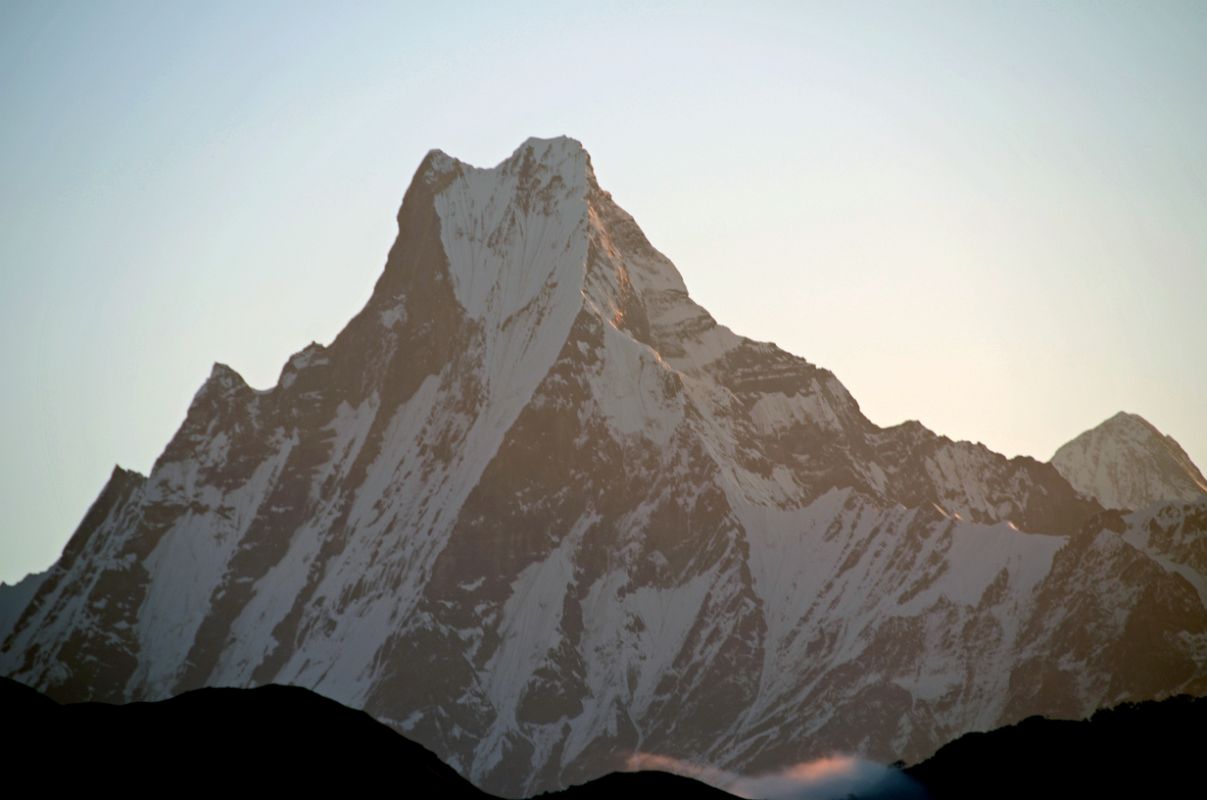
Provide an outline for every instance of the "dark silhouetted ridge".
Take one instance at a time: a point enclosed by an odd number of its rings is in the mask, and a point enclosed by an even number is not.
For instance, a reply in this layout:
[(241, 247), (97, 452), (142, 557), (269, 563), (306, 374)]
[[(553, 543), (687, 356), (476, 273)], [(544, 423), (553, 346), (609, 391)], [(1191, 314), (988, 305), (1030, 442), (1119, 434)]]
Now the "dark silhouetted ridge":
[[(36, 782), (56, 790), (119, 790), (136, 795), (207, 791), (242, 792), (253, 789), (315, 793), (381, 792), (401, 798), (490, 798), (425, 748), (400, 735), (368, 715), (300, 687), (272, 685), (250, 689), (203, 688), (162, 701), (125, 704), (85, 703), (59, 704), (35, 690), (10, 679), (0, 677), (0, 706), (3, 710), (5, 776), (11, 783)], [(719, 800), (733, 796), (690, 779), (664, 773), (643, 772), (612, 775), (545, 797), (572, 800), (673, 793), (667, 796)]]
[(489, 798), (423, 747), (404, 738), (369, 716), (299, 687), (272, 685), (253, 689), (203, 688), (164, 701), (118, 705), (91, 702), (60, 705), (20, 683), (0, 678), (0, 692), (8, 745), (6, 774), (11, 778), (52, 778), (55, 788), (69, 786), (173, 792), (207, 787), (240, 790), (251, 787), (306, 790), (396, 787), (401, 796)]
[(574, 786), (564, 790), (538, 795), (536, 800), (622, 800), (626, 798), (651, 797), (656, 798), (698, 798), (702, 800), (722, 800), (735, 797), (728, 793), (687, 777), (669, 773), (647, 771), (627, 773), (612, 773), (582, 785)]
[[(932, 757), (904, 771), (925, 787), (934, 800), (1006, 800), (1056, 798), (1174, 798), (1203, 796), (1203, 733), (1207, 728), (1207, 699), (1182, 695), (1165, 700), (1125, 704), (1097, 712), (1088, 720), (1054, 720), (1036, 716), (992, 732), (967, 734), (944, 746)], [(860, 800), (888, 800), (897, 796), (887, 792)]]

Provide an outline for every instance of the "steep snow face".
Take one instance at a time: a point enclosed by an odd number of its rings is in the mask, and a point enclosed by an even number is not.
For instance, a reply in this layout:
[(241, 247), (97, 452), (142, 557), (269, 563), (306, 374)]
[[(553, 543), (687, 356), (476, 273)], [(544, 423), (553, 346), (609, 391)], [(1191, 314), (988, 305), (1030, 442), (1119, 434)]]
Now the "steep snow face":
[(587, 200), (589, 165), (587, 153), (576, 141), (563, 137), (550, 140), (528, 139), (510, 158), (492, 169), (480, 169), (451, 160), (434, 167), (448, 174), (434, 200), (442, 244), (456, 297), (467, 317), (480, 325), (484, 368), (483, 392), (490, 398), (507, 400), (501, 425), (507, 425), (554, 362), (581, 307), (587, 252)]
[(586, 196), (588, 188), (586, 152), (569, 139), (526, 141), (512, 158), (491, 169), (476, 168), (459, 162), (443, 163), (433, 169), (452, 173), (434, 201), (457, 300), (473, 320), (490, 319), (490, 329), (493, 333), (545, 293), (552, 295), (547, 305), (572, 319), (577, 308), (576, 295), (581, 291), (586, 261)]
[(1140, 509), (1157, 502), (1179, 500), (1190, 501), (1207, 496), (1207, 480), (1177, 442), (1157, 429), (1138, 415), (1120, 412), (1091, 430), (1085, 432), (1058, 449), (1050, 462), (1079, 491), (1094, 498), (1107, 508)]
[(681, 276), (596, 180), (583, 146), (565, 137), (529, 140), (493, 169), (475, 168), (434, 150), (421, 163), (399, 213), (399, 235), (369, 302), (329, 346), (311, 344), (285, 363), (277, 387), (255, 392), (230, 368), (217, 364), (148, 477), (117, 470), (56, 565), (36, 583), (0, 645), (0, 671), (67, 699), (146, 700), (205, 685), (299, 684), (366, 710), (423, 743), (484, 788), (526, 796), (621, 768), (637, 750), (756, 773), (840, 749), (886, 760), (923, 758), (952, 736), (1040, 713), (1080, 716), (1100, 705), (1178, 691), (1207, 691), (1207, 566), (1201, 557), (1207, 518), (1194, 504), (1123, 516), (1077, 494), (1054, 467), (938, 436), (915, 422), (878, 429), (830, 371), (723, 327), (691, 299)]

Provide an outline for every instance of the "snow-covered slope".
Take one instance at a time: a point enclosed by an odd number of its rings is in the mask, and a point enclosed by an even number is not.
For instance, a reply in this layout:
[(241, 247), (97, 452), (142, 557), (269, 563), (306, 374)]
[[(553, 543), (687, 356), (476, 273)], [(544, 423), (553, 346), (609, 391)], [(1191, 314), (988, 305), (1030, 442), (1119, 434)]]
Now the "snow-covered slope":
[(1207, 480), (1176, 441), (1161, 432), (1139, 415), (1120, 412), (1094, 428), (1083, 433), (1059, 448), (1051, 460), (1052, 465), (1079, 491), (1109, 508), (1140, 509), (1157, 502), (1178, 500), (1191, 501), (1207, 497)]
[(917, 423), (877, 428), (832, 373), (775, 347), (735, 335), (692, 301), (678, 272), (596, 182), (588, 154), (574, 139), (529, 140), (496, 168), (478, 169), (434, 150), (421, 164), (399, 211), (399, 235), (369, 302), (329, 346), (311, 345), (289, 360), (275, 388), (257, 392), (220, 364), (195, 396), (186, 419), (146, 478), (118, 470), (0, 648), (0, 670), (62, 699), (155, 699), (202, 685), (298, 684), (374, 713), (492, 791), (518, 795), (581, 780), (621, 767), (638, 750), (754, 773), (840, 748), (887, 760), (923, 758), (953, 736), (1037, 713), (1077, 715), (1120, 700), (1207, 689), (1207, 611), (1196, 585), (1205, 527), (1202, 505), (1171, 507), (1161, 535), (1078, 494), (1053, 466), (935, 435)]

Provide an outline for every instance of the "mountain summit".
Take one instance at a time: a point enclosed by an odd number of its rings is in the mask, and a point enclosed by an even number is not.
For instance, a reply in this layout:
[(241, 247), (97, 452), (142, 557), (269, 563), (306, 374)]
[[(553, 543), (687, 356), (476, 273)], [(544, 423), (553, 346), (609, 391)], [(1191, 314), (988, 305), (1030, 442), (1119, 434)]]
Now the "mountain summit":
[[(329, 346), (311, 345), (289, 359), (275, 388), (256, 392), (228, 367), (216, 366), (148, 476), (117, 471), (3, 639), (0, 671), (64, 701), (158, 699), (202, 686), (301, 685), (371, 714), (421, 743), (490, 792), (517, 795), (579, 782), (623, 766), (638, 751), (755, 773), (838, 750), (915, 761), (960, 732), (1012, 722), (1032, 714), (1080, 716), (1105, 703), (1207, 689), (1207, 618), (1193, 546), (1207, 527), (1203, 506), (1171, 506), (1158, 517), (1124, 517), (1079, 494), (1053, 466), (938, 436), (917, 423), (876, 427), (832, 373), (775, 347), (734, 334), (692, 300), (678, 271), (599, 184), (578, 141), (531, 138), (494, 168), (477, 168), (434, 150), (423, 159), (398, 213), (399, 234), (368, 302)], [(1128, 532), (1152, 524), (1168, 534), (1132, 544)]]
[(1079, 491), (1109, 508), (1139, 509), (1161, 501), (1178, 500), (1193, 501), (1207, 497), (1207, 480), (1178, 443), (1139, 415), (1120, 412), (1094, 428), (1083, 433), (1059, 448), (1051, 460), (1052, 465)]

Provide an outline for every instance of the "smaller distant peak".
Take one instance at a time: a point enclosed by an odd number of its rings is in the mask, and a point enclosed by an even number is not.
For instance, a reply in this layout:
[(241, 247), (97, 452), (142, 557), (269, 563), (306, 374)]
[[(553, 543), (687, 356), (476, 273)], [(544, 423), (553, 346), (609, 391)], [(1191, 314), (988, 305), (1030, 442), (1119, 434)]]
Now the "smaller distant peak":
[(1120, 411), (1098, 425), (1062, 445), (1051, 458), (1051, 463), (1076, 490), (1095, 499), (1105, 507), (1117, 509), (1141, 509), (1159, 501), (1199, 501), (1207, 492), (1207, 481), (1179, 443), (1138, 414)]

